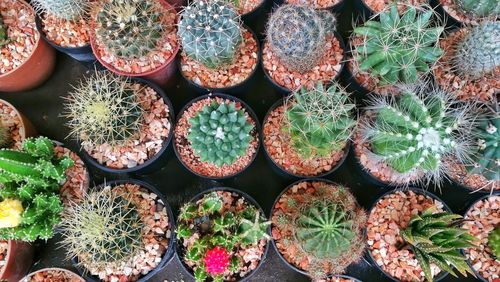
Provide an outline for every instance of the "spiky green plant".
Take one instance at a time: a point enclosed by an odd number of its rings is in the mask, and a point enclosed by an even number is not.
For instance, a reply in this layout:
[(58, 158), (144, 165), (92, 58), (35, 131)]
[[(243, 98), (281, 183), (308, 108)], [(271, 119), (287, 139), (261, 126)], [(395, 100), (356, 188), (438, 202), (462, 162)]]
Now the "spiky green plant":
[(3, 19), (2, 15), (0, 13), (0, 48), (9, 43), (10, 41), (8, 37), (8, 31), (7, 33), (8, 28), (4, 22)]
[(102, 2), (99, 7), (95, 20), (95, 33), (97, 40), (103, 44), (113, 55), (126, 59), (131, 59), (144, 57), (157, 48), (160, 41), (164, 35), (163, 14), (167, 12), (163, 7), (159, 1), (147, 0), (107, 0)]
[(453, 270), (452, 265), (460, 273), (466, 277), (468, 272), (474, 276), (473, 270), (469, 266), (466, 261), (466, 257), (461, 252), (461, 248), (466, 248), (475, 247), (474, 242), (477, 239), (460, 226), (464, 219), (461, 216), (447, 212), (433, 213), (433, 208), (422, 211), (422, 215), (413, 215), (406, 229), (402, 230), (400, 234), (405, 242), (409, 244), (419, 264), (423, 271), (427, 281), (433, 281), (433, 276), (431, 272), (430, 264), (433, 263), (443, 271), (445, 271), (456, 277), (458, 277)]
[(487, 75), (493, 74), (496, 68), (500, 67), (500, 22), (488, 21), (471, 28), (460, 42), (457, 43), (452, 61), (454, 68), (461, 76), (465, 78), (469, 77), (473, 79), (479, 79)]
[(492, 16), (496, 16), (500, 15), (500, 0), (455, 0), (459, 7), (465, 12), (477, 18), (487, 17)]
[(267, 41), (272, 51), (278, 58), (280, 62), (290, 69), (303, 73), (311, 69), (318, 64), (325, 52), (327, 37), (335, 31), (335, 26), (336, 18), (328, 11), (316, 10), (310, 7), (286, 4), (281, 6), (273, 12), (268, 22), (266, 35)]
[(330, 156), (334, 152), (342, 150), (350, 136), (353, 128), (356, 123), (352, 116), (352, 110), (356, 105), (349, 103), (349, 95), (339, 84), (335, 83), (326, 89), (321, 82), (318, 82), (315, 88), (308, 90), (303, 86), (299, 91), (294, 92), (289, 101), (289, 105), (286, 110), (285, 114), (286, 118), (286, 124), (285, 129), (289, 134), (295, 150), (298, 154), (305, 158)]
[(49, 14), (55, 16), (56, 18), (68, 20), (75, 21), (86, 18), (90, 9), (91, 3), (89, 0), (32, 0), (31, 3), (38, 14), (42, 16), (42, 15)]
[(4, 126), (2, 122), (0, 122), (0, 148), (7, 148), (12, 143), (12, 139), (10, 131), (8, 127)]
[(196, 155), (199, 156), (201, 161), (205, 161), (214, 164), (219, 167), (225, 164), (230, 165), (235, 162), (238, 158), (245, 155), (247, 149), (250, 145), (252, 137), (250, 133), (255, 128), (247, 119), (247, 115), (243, 109), (236, 109), (236, 102), (219, 101), (212, 99), (211, 103), (207, 105), (193, 117), (188, 120), (191, 126), (188, 138)]
[(71, 129), (71, 135), (77, 139), (96, 145), (106, 144), (117, 145), (122, 144), (137, 135), (143, 123), (143, 109), (136, 93), (141, 90), (136, 87), (127, 79), (120, 77), (108, 72), (97, 72), (79, 83), (69, 95), (65, 107), (66, 111), (64, 116), (68, 118), (67, 126)]
[(371, 75), (380, 79), (381, 84), (412, 83), (417, 81), (419, 76), (429, 73), (444, 51), (438, 45), (439, 38), (445, 27), (439, 25), (433, 27), (431, 19), (435, 12), (429, 6), (425, 5), (420, 8), (409, 6), (400, 17), (395, 3), (390, 8), (385, 10), (354, 30), (354, 35), (362, 37), (362, 42), (353, 46), (353, 55), (361, 71), (368, 71)]
[(66, 250), (69, 258), (78, 258), (80, 264), (87, 268), (105, 269), (110, 263), (119, 264), (127, 261), (136, 255), (142, 245), (142, 232), (144, 225), (136, 205), (130, 200), (130, 196), (125, 192), (116, 191), (111, 186), (107, 186), (99, 191), (94, 190), (85, 195), (79, 203), (73, 203), (65, 215), (61, 224), (64, 236), (61, 244)]
[(488, 244), (491, 249), (493, 253), (493, 254), (497, 260), (500, 259), (500, 226), (497, 226), (494, 230), (489, 233), (488, 238)]
[(239, 17), (235, 9), (223, 0), (201, 0), (194, 1), (182, 11), (178, 27), (178, 34), (185, 54), (209, 68), (219, 68), (232, 63), (239, 50), (239, 46), (243, 40)]

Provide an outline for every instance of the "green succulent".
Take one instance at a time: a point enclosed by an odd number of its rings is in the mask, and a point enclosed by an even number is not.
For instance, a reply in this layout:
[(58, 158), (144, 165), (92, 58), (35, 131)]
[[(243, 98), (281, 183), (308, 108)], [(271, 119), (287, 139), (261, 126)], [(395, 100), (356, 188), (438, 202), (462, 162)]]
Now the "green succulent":
[(30, 2), (39, 15), (51, 14), (57, 18), (75, 21), (86, 18), (90, 9), (91, 4), (90, 0), (34, 0)]
[(10, 41), (8, 37), (8, 28), (4, 22), (3, 19), (2, 15), (0, 13), (0, 48), (9, 43)]
[(479, 18), (492, 16), (496, 16), (500, 15), (500, 0), (455, 0), (459, 7), (465, 12), (475, 17)]
[(494, 230), (489, 233), (488, 238), (488, 244), (491, 249), (493, 253), (493, 254), (497, 260), (500, 259), (500, 226), (497, 226)]

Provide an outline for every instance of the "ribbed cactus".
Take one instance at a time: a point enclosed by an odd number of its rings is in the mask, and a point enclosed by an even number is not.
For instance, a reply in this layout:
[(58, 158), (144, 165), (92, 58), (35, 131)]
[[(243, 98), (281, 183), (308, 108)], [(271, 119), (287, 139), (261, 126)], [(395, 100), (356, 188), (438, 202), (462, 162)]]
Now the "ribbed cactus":
[(339, 84), (335, 83), (326, 90), (322, 83), (318, 82), (317, 86), (314, 89), (308, 90), (304, 87), (291, 95), (290, 106), (286, 110), (287, 130), (290, 134), (292, 143), (295, 149), (301, 156), (305, 158), (330, 156), (335, 151), (341, 150), (350, 136), (352, 129), (356, 123), (352, 116), (352, 110), (356, 105), (349, 103), (349, 95)]
[(488, 238), (488, 244), (492, 251), (494, 256), (497, 260), (500, 259), (500, 226), (497, 226), (494, 230), (489, 233)]
[(245, 112), (241, 109), (237, 111), (235, 102), (218, 102), (214, 99), (209, 106), (207, 105), (193, 117), (188, 120), (191, 126), (188, 138), (196, 155), (199, 156), (201, 161), (205, 161), (216, 165), (220, 167), (225, 164), (230, 165), (236, 161), (239, 157), (244, 156), (252, 138), (250, 134), (254, 127), (247, 119)]
[(410, 245), (417, 260), (425, 275), (426, 281), (433, 281), (433, 277), (430, 266), (430, 262), (436, 264), (440, 269), (458, 277), (453, 270), (452, 266), (465, 277), (469, 273), (474, 276), (473, 271), (467, 263), (466, 258), (461, 252), (461, 248), (467, 248), (474, 247), (475, 237), (471, 235), (464, 229), (460, 227), (463, 220), (462, 216), (446, 212), (438, 213), (433, 213), (433, 209), (427, 209), (420, 215), (413, 215), (407, 227), (399, 233), (405, 242)]
[(400, 16), (395, 4), (388, 10), (382, 11), (377, 17), (365, 22), (362, 26), (354, 28), (354, 34), (363, 38), (362, 43), (353, 47), (354, 59), (358, 62), (360, 71), (369, 71), (371, 75), (380, 78), (382, 84), (409, 83), (416, 82), (420, 75), (427, 74), (442, 55), (444, 51), (437, 45), (444, 26), (432, 26), (431, 21), (434, 11), (429, 7), (424, 5), (421, 9), (411, 6)]
[(31, 3), (36, 11), (40, 15), (49, 14), (61, 19), (72, 20), (78, 20), (86, 18), (90, 9), (91, 0), (32, 0)]
[(97, 145), (104, 144), (118, 145), (123, 143), (135, 136), (139, 132), (143, 122), (143, 110), (140, 102), (137, 96), (137, 90), (130, 81), (122, 77), (117, 76), (108, 72), (97, 72), (90, 77), (82, 81), (70, 94), (65, 105), (66, 111), (65, 116), (69, 119), (67, 124), (71, 131), (71, 135), (77, 139)]
[(134, 203), (130, 201), (130, 196), (125, 192), (119, 192), (108, 186), (99, 191), (92, 191), (87, 194), (85, 194), (81, 202), (72, 204), (63, 220), (62, 225), (64, 237), (62, 244), (66, 249), (69, 258), (73, 258), (77, 257), (81, 265), (85, 267), (96, 267), (103, 270), (109, 263), (119, 263), (124, 262), (136, 255), (142, 245), (142, 232), (144, 225), (138, 210)]
[(8, 28), (4, 22), (3, 19), (2, 15), (0, 13), (0, 48), (9, 43), (10, 41), (8, 37), (8, 33), (7, 32)]
[(160, 1), (148, 0), (105, 0), (99, 7), (95, 21), (96, 22), (95, 33), (98, 40), (107, 47), (108, 50), (118, 57), (129, 59), (140, 58), (147, 55), (158, 47), (158, 43), (162, 39), (164, 31), (163, 22), (163, 13), (167, 12), (161, 5)]
[(323, 10), (316, 10), (310, 7), (286, 4), (281, 6), (273, 12), (269, 20), (267, 28), (267, 41), (273, 53), (278, 57), (279, 61), (288, 68), (302, 73), (308, 71), (318, 64), (326, 49), (326, 40), (328, 35), (333, 33), (335, 29), (335, 18), (329, 11)]
[(9, 147), (12, 142), (12, 139), (11, 134), (9, 128), (5, 126), (0, 122), (0, 148), (5, 148)]
[(500, 0), (455, 0), (456, 2), (463, 11), (474, 16), (478, 18), (484, 17), (495, 16), (500, 15)]
[(194, 1), (182, 11), (180, 20), (178, 26), (178, 34), (182, 44), (183, 50), (188, 56), (201, 63), (209, 68), (217, 68), (232, 63), (242, 41), (242, 34), (239, 17), (235, 9), (225, 1), (221, 0), (201, 0)]
[(474, 27), (465, 35), (464, 39), (457, 44), (455, 55), (453, 59), (453, 65), (457, 72), (463, 77), (470, 77), (473, 79), (479, 79), (487, 74), (492, 74), (496, 68), (500, 66), (500, 22), (486, 21)]

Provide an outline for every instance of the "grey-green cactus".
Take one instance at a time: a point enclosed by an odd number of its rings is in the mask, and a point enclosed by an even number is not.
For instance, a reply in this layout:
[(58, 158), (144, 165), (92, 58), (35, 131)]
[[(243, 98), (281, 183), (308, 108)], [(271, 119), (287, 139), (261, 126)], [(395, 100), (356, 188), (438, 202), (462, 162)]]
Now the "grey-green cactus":
[(31, 3), (36, 11), (40, 15), (49, 14), (54, 16), (57, 18), (76, 21), (87, 18), (90, 8), (91, 4), (90, 0), (32, 0)]
[(242, 34), (239, 17), (235, 9), (225, 1), (221, 0), (201, 0), (194, 1), (182, 11), (178, 27), (178, 34), (185, 54), (209, 68), (218, 68), (232, 63), (239, 50), (239, 47), (242, 41)]
[(0, 148), (6, 148), (10, 146), (12, 142), (12, 139), (11, 134), (9, 128), (3, 125), (4, 124), (0, 122)]
[(500, 0), (455, 0), (458, 5), (461, 9), (463, 11), (477, 18), (487, 17), (500, 15)]
[(9, 43), (10, 41), (8, 37), (8, 28), (6, 24), (4, 23), (2, 15), (0, 13), (0, 48)]
[(289, 69), (303, 73), (311, 69), (318, 64), (325, 52), (327, 36), (332, 34), (335, 29), (335, 17), (328, 11), (316, 10), (310, 7), (286, 4), (281, 6), (273, 12), (269, 20), (266, 34), (269, 45), (273, 53), (278, 57), (279, 61)]
[(201, 161), (208, 162), (220, 167), (225, 164), (230, 165), (235, 162), (238, 158), (245, 155), (252, 139), (251, 132), (255, 127), (247, 120), (247, 115), (243, 109), (236, 109), (236, 103), (223, 101), (219, 102), (214, 98), (209, 105), (204, 106), (202, 110), (188, 120), (191, 126), (188, 138), (196, 155), (199, 156)]

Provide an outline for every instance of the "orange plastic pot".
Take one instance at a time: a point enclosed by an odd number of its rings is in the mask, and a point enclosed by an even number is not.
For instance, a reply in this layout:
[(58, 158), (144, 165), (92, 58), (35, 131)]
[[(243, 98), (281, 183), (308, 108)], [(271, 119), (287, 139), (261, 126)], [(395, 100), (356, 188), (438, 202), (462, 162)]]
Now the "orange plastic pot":
[(9, 240), (8, 242), (7, 257), (6, 255), (5, 265), (0, 272), (0, 280), (10, 282), (16, 282), (26, 275), (30, 268), (32, 264), (34, 255), (34, 247), (30, 244), (25, 242)]
[(0, 99), (0, 104), (3, 104), (13, 109), (13, 110), (19, 118), (21, 122), (21, 126), (20, 131), (21, 139), (23, 140), (29, 137), (33, 137), (37, 136), (37, 132), (31, 122), (20, 112), (13, 105), (6, 101), (2, 99)]
[[(55, 50), (39, 36), (33, 51), (29, 58), (21, 65), (15, 69), (7, 73), (0, 76), (0, 92), (18, 92), (32, 89), (40, 85), (48, 79), (54, 70), (55, 64)], [(33, 13), (33, 23), (35, 20), (35, 13), (32, 7), (22, 0), (18, 1)]]

